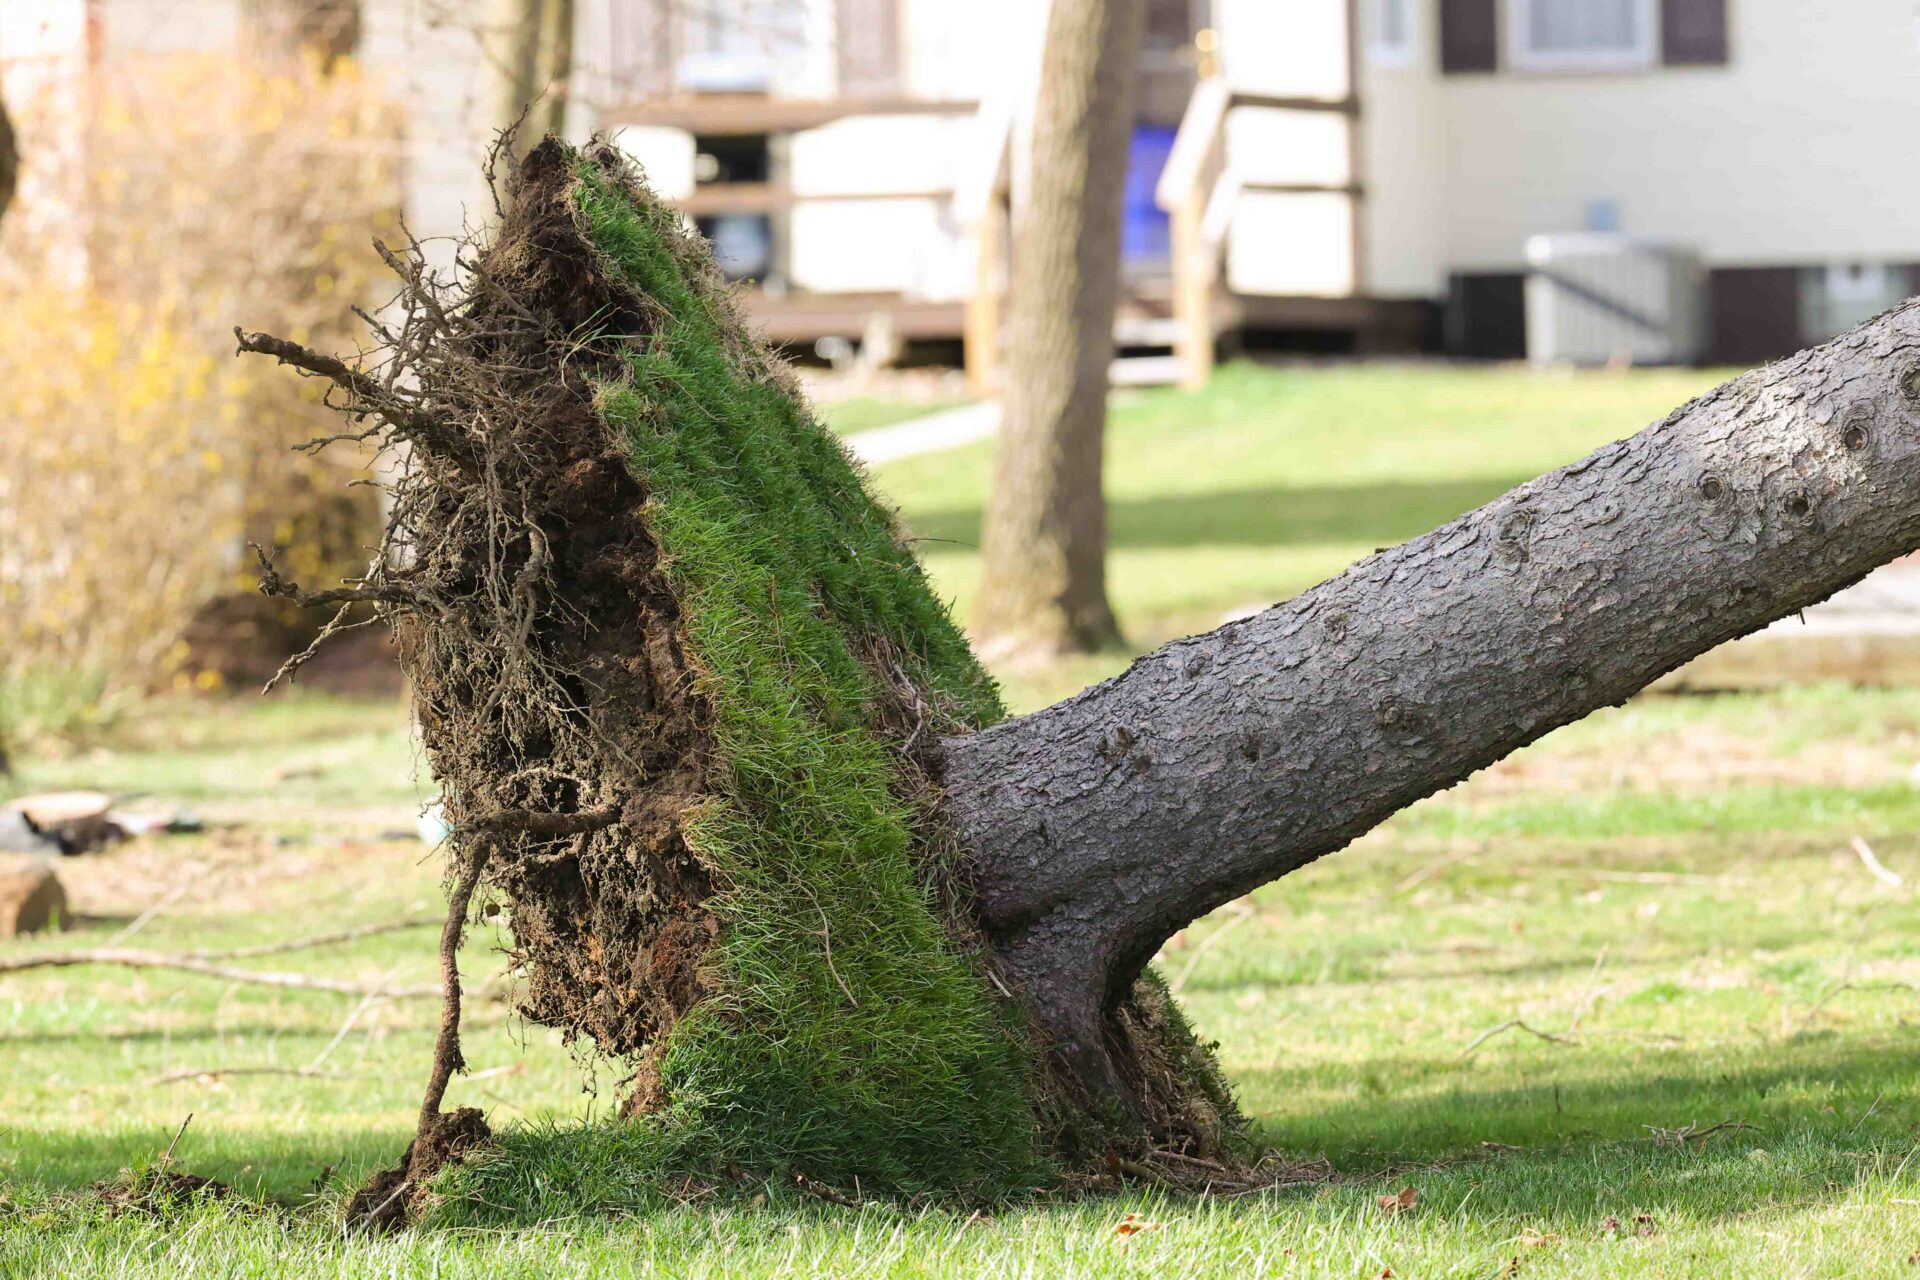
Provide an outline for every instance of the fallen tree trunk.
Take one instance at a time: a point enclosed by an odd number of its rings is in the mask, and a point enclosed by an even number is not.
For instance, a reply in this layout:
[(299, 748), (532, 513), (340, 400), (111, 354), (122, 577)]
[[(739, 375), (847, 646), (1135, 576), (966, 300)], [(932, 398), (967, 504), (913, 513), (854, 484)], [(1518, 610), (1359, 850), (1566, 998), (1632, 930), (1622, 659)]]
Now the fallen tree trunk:
[(392, 622), (453, 830), (449, 864), (463, 869), (443, 942), (447, 1015), (414, 1152), (362, 1199), (402, 1213), (441, 1157), (484, 1132), (476, 1113), (438, 1111), (459, 1057), (454, 949), (469, 893), (506, 899), (520, 1011), (632, 1065), (630, 1106), (672, 1159), (900, 1191), (1031, 1185), (1035, 1155), (1079, 1169), (1163, 1153), (1214, 1171), (1245, 1157), (1231, 1096), (1146, 962), (1172, 932), (1212, 907), (1339, 847), (1399, 809), (1722, 642), (1814, 602), (1920, 542), (1920, 307), (1891, 313), (1823, 349), (1734, 382), (1660, 423), (1253, 619), (1162, 649), (1119, 678), (1049, 710), (1011, 722), (895, 527), (738, 318), (708, 258), (608, 147), (577, 152), (549, 139), (514, 174), (496, 239), (468, 249), (458, 287), (436, 282), (415, 253), (388, 256), (403, 281), (381, 361), (359, 366), (258, 334), (240, 343), (331, 382), (359, 430), (407, 447), (385, 552), (349, 590), (306, 593), (269, 570), (264, 589), (301, 600), (369, 604)]
[(976, 864), (977, 915), (1006, 974), (1026, 992), (1087, 1077), (1117, 1089), (1101, 1036), (1104, 1016), (1164, 941), (1197, 916), (1343, 846), (1414, 801), (1448, 787), (1553, 729), (1620, 701), (1706, 650), (1812, 605), (1920, 544), (1920, 303), (1910, 303), (1820, 348), (1730, 382), (1640, 433), (1533, 481), (1431, 533), (1377, 555), (1286, 604), (1140, 658), (1127, 673), (1047, 710), (942, 743), (949, 809)]

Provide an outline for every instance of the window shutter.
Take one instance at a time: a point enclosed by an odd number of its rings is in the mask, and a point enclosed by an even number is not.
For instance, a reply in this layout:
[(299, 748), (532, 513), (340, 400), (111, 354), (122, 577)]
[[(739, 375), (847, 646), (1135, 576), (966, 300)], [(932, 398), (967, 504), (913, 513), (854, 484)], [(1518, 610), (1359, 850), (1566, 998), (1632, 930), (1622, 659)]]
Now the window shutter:
[(1725, 268), (1712, 270), (1709, 275), (1713, 336), (1710, 357), (1712, 363), (1750, 365), (1790, 355), (1805, 345), (1801, 324), (1800, 270), (1793, 267), (1769, 268)]
[(840, 94), (849, 97), (884, 97), (900, 93), (900, 55), (899, 0), (837, 0)]
[(1666, 65), (1725, 65), (1729, 59), (1727, 0), (1662, 0), (1662, 36), (1663, 60)]
[(1448, 73), (1494, 72), (1498, 64), (1498, 27), (1497, 12), (1498, 0), (1439, 0), (1441, 60), (1442, 71)]

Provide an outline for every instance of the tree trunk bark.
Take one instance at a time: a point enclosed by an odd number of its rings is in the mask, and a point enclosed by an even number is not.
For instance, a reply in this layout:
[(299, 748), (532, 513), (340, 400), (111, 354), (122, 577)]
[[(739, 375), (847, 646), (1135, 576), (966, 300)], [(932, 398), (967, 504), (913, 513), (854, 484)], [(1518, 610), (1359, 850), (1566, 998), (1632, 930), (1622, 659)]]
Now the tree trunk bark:
[(532, 90), (538, 95), (528, 121), (527, 134), (529, 147), (549, 134), (565, 137), (570, 98), (576, 8), (574, 0), (542, 0), (539, 39)]
[(1248, 620), (1166, 646), (1118, 677), (1052, 708), (944, 743), (949, 811), (976, 863), (977, 912), (1007, 977), (1024, 991), (1078, 1073), (1092, 1086), (1116, 1087), (1103, 1043), (1103, 1019), (1160, 945), (1189, 920), (1346, 844), (1398, 811), (1597, 708), (1617, 703), (1702, 652), (1817, 602), (1920, 544), (1920, 302), (1910, 303), (1823, 347), (1730, 382), (1656, 424)]
[(19, 159), (14, 131), (3, 100), (0, 100), (0, 218), (4, 218), (17, 187)]
[(494, 130), (507, 130), (521, 125), (513, 144), (514, 155), (524, 154), (539, 139), (529, 120), (523, 120), (540, 88), (535, 79), (539, 63), (543, 0), (492, 0), (481, 38), (485, 75), (490, 84), (491, 125)]
[(1034, 128), (1033, 195), (1017, 227), (1009, 318), (1010, 355), (996, 478), (983, 533), (984, 566), (975, 626), (987, 656), (1034, 655), (1091, 650), (1117, 638), (1117, 627), (1106, 597), (1102, 441), (1119, 276), (1120, 226), (1136, 66), (1143, 28), (1143, 0), (1053, 0)]
[(362, 26), (359, 0), (252, 0), (246, 11), (248, 30), (258, 50), (271, 56), (314, 56), (323, 69), (330, 68), (340, 59), (352, 57), (358, 49)]

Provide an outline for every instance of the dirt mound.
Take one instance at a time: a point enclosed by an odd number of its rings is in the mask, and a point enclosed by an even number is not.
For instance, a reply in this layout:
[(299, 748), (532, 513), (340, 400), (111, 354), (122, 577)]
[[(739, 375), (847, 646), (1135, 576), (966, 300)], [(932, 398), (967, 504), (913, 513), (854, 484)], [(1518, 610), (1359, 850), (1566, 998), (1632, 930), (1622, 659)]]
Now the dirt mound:
[(214, 1179), (188, 1173), (156, 1168), (133, 1174), (116, 1181), (98, 1184), (93, 1191), (94, 1200), (111, 1211), (141, 1213), (156, 1217), (169, 1216), (200, 1202), (233, 1199), (235, 1194), (231, 1187)]
[(349, 1201), (345, 1218), (350, 1225), (380, 1233), (401, 1229), (413, 1220), (429, 1194), (428, 1185), (440, 1170), (460, 1160), (489, 1141), (493, 1135), (479, 1109), (462, 1108), (441, 1115), (409, 1144), (398, 1166), (376, 1173)]

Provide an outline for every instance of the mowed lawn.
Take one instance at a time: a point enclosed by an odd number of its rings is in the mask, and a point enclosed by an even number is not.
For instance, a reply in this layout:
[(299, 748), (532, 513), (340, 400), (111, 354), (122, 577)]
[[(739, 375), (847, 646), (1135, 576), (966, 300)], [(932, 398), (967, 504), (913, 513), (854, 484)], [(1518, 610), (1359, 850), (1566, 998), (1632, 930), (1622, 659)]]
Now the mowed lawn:
[[(1920, 692), (1821, 688), (1709, 698), (1645, 698), (1572, 727), (1174, 938), (1159, 963), (1220, 1055), (1261, 1138), (1289, 1155), (1329, 1161), (1332, 1181), (1233, 1200), (1168, 1196), (1142, 1188), (1078, 1199), (1043, 1195), (978, 1215), (970, 1205), (834, 1205), (750, 1186), (678, 1206), (623, 1191), (559, 1215), (549, 1206), (485, 1205), (488, 1228), (431, 1228), (376, 1242), (341, 1234), (341, 1193), (404, 1145), (426, 1071), (435, 1004), (269, 988), (174, 972), (79, 967), (0, 976), (0, 1275), (257, 1276), (1775, 1276), (1907, 1274), (1920, 1247), (1920, 784)], [(1122, 411), (1114, 435), (1116, 512), (1157, 513), (1115, 550), (1116, 593), (1135, 637), (1300, 587), (1315, 575), (1649, 420), (1707, 378), (1662, 374), (1571, 378), (1424, 369), (1273, 371), (1232, 368), (1205, 398), (1153, 393)], [(398, 705), (300, 699), (152, 707), (82, 754), (28, 759), (14, 790), (86, 784), (149, 792), (199, 810), (210, 828), (64, 864), (80, 919), (61, 937), (5, 945), (5, 955), (109, 944), (172, 951), (240, 946), (435, 913), (441, 900), (435, 858), (404, 834), (426, 789)], [(469, 1023), (469, 1066), (448, 1101), (485, 1107), (495, 1124), (573, 1123), (617, 1107), (622, 1074), (481, 1000)], [(168, 1216), (109, 1215), (82, 1194), (89, 1185), (158, 1158), (191, 1112), (174, 1164), (233, 1184), (249, 1202)], [(421, 927), (334, 947), (233, 962), (397, 988), (432, 982), (432, 929)], [(984, 452), (887, 468), (916, 528), (971, 519)], [(1417, 521), (1380, 508), (1379, 531), (1337, 502), (1304, 516), (1287, 495), (1386, 489), (1416, 501), (1452, 471), (1477, 476)], [(464, 961), (476, 984), (499, 970), (501, 934), (475, 928)], [(1270, 491), (1271, 532), (1253, 502), (1208, 514), (1199, 496)], [(935, 552), (943, 580), (964, 591), (968, 555)], [(1128, 556), (1163, 557), (1164, 578), (1127, 582)], [(1876, 878), (1851, 846), (1858, 838), (1903, 882)], [(1073, 670), (1017, 686), (1028, 704)], [(1114, 1228), (1130, 1212), (1155, 1228), (1124, 1238)], [(1389, 1215), (1378, 1200), (1408, 1188), (1412, 1206)], [(1261, 452), (1259, 387), (1276, 426)], [(1362, 433), (1399, 422), (1397, 450)], [(1343, 451), (1320, 432), (1354, 432)]]
[[(1519, 483), (1640, 429), (1730, 376), (1732, 371), (1535, 372), (1518, 366), (1482, 367), (1420, 363), (1263, 366), (1244, 362), (1224, 366), (1204, 394), (1167, 389), (1116, 392), (1109, 419), (1106, 459), (1110, 541), (1109, 594), (1133, 649), (1216, 626), (1225, 611), (1273, 603), (1333, 575), (1377, 548), (1403, 542), (1493, 498)], [(992, 443), (890, 463), (873, 472), (878, 486), (900, 505), (924, 561), (964, 622), (976, 588), (982, 506), (992, 471)], [(1124, 653), (1009, 681), (1017, 704), (1049, 702), (1124, 666)], [(853, 402), (844, 420), (829, 406), (826, 419), (853, 432), (873, 422), (871, 403)]]

